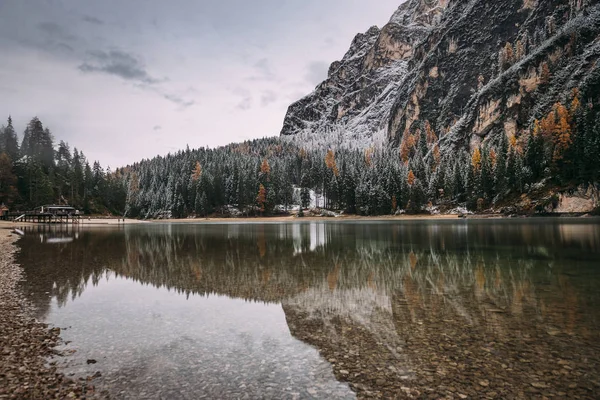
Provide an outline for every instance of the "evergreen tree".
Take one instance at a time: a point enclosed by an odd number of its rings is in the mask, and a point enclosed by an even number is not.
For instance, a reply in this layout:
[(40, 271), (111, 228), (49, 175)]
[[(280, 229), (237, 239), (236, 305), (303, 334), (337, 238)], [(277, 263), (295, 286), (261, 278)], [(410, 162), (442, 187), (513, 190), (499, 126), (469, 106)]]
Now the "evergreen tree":
[(17, 161), (20, 153), (17, 136), (12, 123), (12, 119), (9, 115), (7, 125), (4, 129), (0, 130), (0, 146), (1, 152), (5, 152), (13, 163)]
[[(508, 140), (506, 134), (502, 133), (500, 143), (498, 147), (497, 155), (496, 164), (494, 171), (495, 193), (502, 194), (506, 190), (507, 184), (507, 169), (508, 147)], [(531, 134), (530, 137), (531, 140)]]
[(17, 176), (14, 174), (11, 160), (7, 152), (0, 152), (0, 204), (11, 205), (16, 200), (18, 195), (16, 186), (17, 184)]

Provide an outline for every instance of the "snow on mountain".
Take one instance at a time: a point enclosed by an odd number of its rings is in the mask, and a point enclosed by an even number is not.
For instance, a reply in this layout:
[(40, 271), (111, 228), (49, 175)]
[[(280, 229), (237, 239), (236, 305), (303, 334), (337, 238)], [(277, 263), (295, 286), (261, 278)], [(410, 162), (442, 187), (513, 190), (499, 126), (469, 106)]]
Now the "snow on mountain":
[(345, 148), (377, 146), (389, 143), (397, 146), (407, 134), (413, 134), (430, 126), (440, 140), (440, 147), (443, 154), (457, 147), (474, 148), (484, 141), (497, 141), (501, 134), (517, 139), (530, 129), (534, 119), (544, 117), (555, 102), (567, 102), (575, 89), (584, 94), (594, 90), (599, 75), (600, 5), (596, 0), (504, 0), (491, 2), (483, 0), (409, 0), (401, 4), (383, 28), (372, 27), (366, 33), (357, 35), (343, 59), (332, 63), (327, 79), (310, 94), (289, 107), (281, 133), (309, 146), (341, 147)]
[[(375, 26), (371, 27), (368, 31), (355, 37), (348, 51), (342, 59), (331, 64), (327, 79), (316, 88), (312, 93), (290, 106), (284, 122), (282, 135), (300, 135), (304, 137), (314, 134), (322, 135), (326, 132), (344, 132), (343, 136), (357, 141), (356, 146), (369, 146), (377, 142), (380, 132), (385, 129), (390, 112), (406, 75), (415, 46), (425, 38), (432, 23), (437, 23), (438, 8), (446, 1), (435, 1), (435, 7), (430, 7), (427, 1), (417, 1), (411, 0), (401, 6), (397, 14), (390, 22), (381, 29)], [(405, 18), (406, 13), (413, 18)]]

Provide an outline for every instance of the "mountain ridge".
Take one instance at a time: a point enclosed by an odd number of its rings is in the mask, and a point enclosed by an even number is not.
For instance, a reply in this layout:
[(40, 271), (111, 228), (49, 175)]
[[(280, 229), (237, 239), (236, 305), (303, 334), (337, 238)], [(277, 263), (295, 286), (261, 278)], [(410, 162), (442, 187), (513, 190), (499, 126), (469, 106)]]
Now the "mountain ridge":
[(378, 130), (384, 128), (384, 121), (390, 112), (396, 92), (408, 67), (408, 61), (416, 44), (425, 38), (428, 30), (439, 16), (439, 4), (445, 4), (445, 0), (435, 1), (435, 7), (427, 6), (427, 1), (420, 0), (403, 3), (385, 26), (380, 29), (374, 25), (364, 33), (360, 33), (355, 36), (348, 51), (340, 61), (334, 61), (330, 66), (327, 79), (316, 87), (314, 91), (290, 106), (281, 131), (281, 135), (292, 135), (307, 131), (316, 132), (335, 125), (344, 125), (354, 132), (369, 136)]
[[(399, 7), (383, 28), (372, 27), (364, 34), (357, 34), (343, 60), (332, 62), (327, 79), (311, 93), (289, 107), (281, 132), (282, 136), (301, 134), (317, 136), (327, 130), (340, 129), (348, 132), (350, 137), (367, 137), (366, 144), (376, 131), (383, 131), (389, 144), (400, 147), (407, 136), (424, 129), (426, 122), (437, 133), (442, 147), (457, 146), (474, 149), (488, 136), (497, 142), (499, 132), (518, 137), (557, 102), (566, 99), (574, 88), (585, 92), (587, 81), (597, 79), (598, 42), (600, 7), (596, 2), (588, 0), (505, 0), (491, 4), (481, 0), (460, 1), (452, 0), (408, 0)], [(579, 70), (580, 76), (568, 82), (565, 78)]]

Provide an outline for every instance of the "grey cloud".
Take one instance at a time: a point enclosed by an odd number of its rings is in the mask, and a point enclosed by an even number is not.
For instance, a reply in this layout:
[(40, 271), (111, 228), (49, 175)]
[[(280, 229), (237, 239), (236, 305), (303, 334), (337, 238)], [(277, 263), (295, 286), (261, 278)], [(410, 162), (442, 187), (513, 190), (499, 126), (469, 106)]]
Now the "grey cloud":
[(155, 125), (153, 128), (153, 131), (158, 131), (162, 129), (163, 128), (159, 125)]
[(42, 22), (36, 25), (37, 29), (42, 32), (43, 36), (42, 41), (37, 42), (37, 40), (29, 43), (35, 43), (35, 46), (54, 53), (61, 54), (69, 54), (75, 52), (74, 46), (78, 41), (78, 37), (72, 34), (66, 29), (57, 23), (51, 22)]
[(244, 97), (240, 103), (235, 107), (238, 109), (244, 111), (246, 111), (252, 108), (252, 99), (249, 95), (248, 97)]
[(48, 37), (54, 40), (69, 41), (76, 41), (77, 37), (70, 33), (63, 27), (53, 22), (42, 22), (37, 25), (38, 29), (45, 33)]
[(149, 74), (146, 70), (144, 65), (138, 58), (131, 54), (120, 50), (111, 50), (107, 52), (101, 51), (88, 52), (89, 60), (78, 66), (79, 70), (85, 73), (97, 72), (117, 76), (125, 80), (146, 84), (154, 84), (160, 81)]
[(104, 25), (104, 21), (98, 18), (92, 16), (86, 15), (82, 17), (82, 20), (91, 24), (98, 25)]
[(170, 94), (164, 94), (163, 92), (162, 97), (180, 106), (185, 109), (186, 108), (193, 106), (196, 102), (193, 100), (186, 100), (176, 95)]
[(328, 71), (329, 67), (329, 64), (323, 61), (315, 61), (310, 63), (307, 67), (307, 72), (305, 76), (306, 80), (313, 85), (317, 85), (327, 78)]
[(269, 91), (264, 91), (261, 97), (261, 105), (264, 107), (268, 106), (269, 104), (273, 103), (277, 100), (278, 96), (275, 92), (269, 90)]
[(251, 76), (249, 80), (258, 81), (264, 80), (267, 81), (271, 81), (275, 80), (275, 75), (271, 69), (269, 60), (266, 58), (262, 58), (253, 65), (253, 69), (256, 71), (256, 75)]
[(324, 46), (327, 47), (331, 47), (336, 45), (337, 43), (337, 42), (334, 38), (330, 37), (326, 37), (324, 41)]
[(246, 111), (253, 107), (253, 99), (251, 91), (241, 87), (239, 87), (229, 91), (242, 99), (240, 101), (235, 108), (244, 111)]
[(177, 105), (183, 109), (193, 106), (196, 101), (186, 99), (176, 94), (170, 93), (154, 85), (163, 82), (168, 81), (168, 79), (158, 79), (150, 75), (142, 61), (134, 55), (121, 50), (111, 50), (107, 52), (103, 51), (96, 51), (88, 52), (88, 60), (77, 67), (79, 70), (85, 73), (103, 73), (119, 77), (124, 80), (132, 82), (141, 86), (146, 89), (150, 89), (165, 99)]
[(70, 53), (72, 53), (76, 50), (73, 47), (65, 43), (59, 43), (55, 45), (58, 50), (64, 50)]

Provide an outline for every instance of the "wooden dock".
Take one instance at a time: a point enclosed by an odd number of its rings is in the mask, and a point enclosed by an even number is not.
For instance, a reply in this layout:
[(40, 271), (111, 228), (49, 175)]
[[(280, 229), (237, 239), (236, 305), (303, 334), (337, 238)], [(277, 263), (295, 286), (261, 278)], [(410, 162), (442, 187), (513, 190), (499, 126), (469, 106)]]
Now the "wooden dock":
[(24, 212), (7, 212), (0, 216), (0, 220), (19, 222), (45, 223), (50, 224), (55, 223), (59, 224), (66, 223), (78, 223), (81, 217), (81, 214), (48, 212), (30, 211), (26, 211)]

